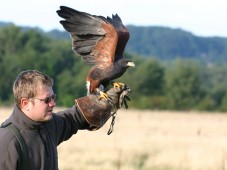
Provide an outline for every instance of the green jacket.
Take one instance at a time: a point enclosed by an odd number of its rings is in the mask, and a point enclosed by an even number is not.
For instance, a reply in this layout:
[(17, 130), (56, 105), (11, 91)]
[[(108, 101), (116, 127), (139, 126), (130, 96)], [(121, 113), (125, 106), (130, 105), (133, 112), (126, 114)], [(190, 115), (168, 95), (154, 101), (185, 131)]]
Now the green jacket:
[[(89, 125), (81, 114), (75, 105), (72, 108), (53, 114), (53, 119), (45, 123), (35, 122), (30, 119), (24, 114), (15, 106), (12, 114), (3, 124), (10, 122), (14, 124), (18, 129), (25, 140), (28, 148), (29, 156), (28, 169), (35, 170), (58, 170), (57, 146), (64, 141), (67, 140), (80, 129), (88, 129)], [(0, 170), (19, 170), (21, 162), (21, 148), (19, 143), (15, 136), (6, 128), (0, 128)]]

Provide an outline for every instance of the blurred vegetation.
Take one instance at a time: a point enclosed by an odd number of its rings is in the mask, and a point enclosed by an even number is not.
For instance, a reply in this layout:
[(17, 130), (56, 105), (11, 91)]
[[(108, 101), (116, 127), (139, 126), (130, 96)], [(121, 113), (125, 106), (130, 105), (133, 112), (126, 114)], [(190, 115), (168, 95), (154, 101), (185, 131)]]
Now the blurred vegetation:
[[(127, 51), (125, 56), (132, 59), (136, 65), (136, 69), (130, 69), (117, 81), (122, 81), (132, 88), (131, 99), (129, 103), (129, 108), (146, 109), (191, 110), (227, 111), (227, 73), (226, 64), (222, 62), (211, 63), (201, 62), (201, 60), (176, 58), (167, 61), (159, 58), (147, 57), (146, 58)], [(51, 76), (55, 81), (54, 90), (57, 95), (57, 104), (60, 106), (72, 106), (74, 99), (86, 95), (85, 80), (90, 66), (83, 63), (80, 57), (75, 55), (71, 48), (71, 40), (62, 39), (50, 37), (34, 29), (30, 29), (25, 31), (14, 25), (0, 28), (0, 105), (9, 105), (13, 103), (12, 84), (16, 77), (22, 70), (33, 69), (39, 70)], [(150, 45), (145, 43), (147, 48)]]
[(130, 39), (128, 44), (126, 50), (132, 52), (130, 53), (139, 54), (148, 57), (152, 56), (156, 56), (161, 59), (171, 60), (177, 57), (177, 56), (181, 58), (188, 59), (194, 59), (202, 61), (211, 62), (227, 62), (227, 38), (221, 37), (204, 37), (193, 35), (192, 33), (179, 29), (174, 29), (166, 27), (157, 27), (159, 26), (146, 27), (128, 26), (130, 34)]

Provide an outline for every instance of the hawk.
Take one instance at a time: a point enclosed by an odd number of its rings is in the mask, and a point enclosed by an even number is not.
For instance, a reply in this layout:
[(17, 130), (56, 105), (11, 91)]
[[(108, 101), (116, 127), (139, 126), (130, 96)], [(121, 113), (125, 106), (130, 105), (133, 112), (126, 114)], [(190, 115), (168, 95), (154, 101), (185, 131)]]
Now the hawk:
[[(129, 33), (127, 29), (123, 24), (120, 17), (117, 14), (106, 18), (102, 16), (91, 15), (91, 14), (85, 12), (81, 12), (71, 8), (64, 6), (60, 6), (60, 10), (57, 11), (57, 14), (64, 19), (60, 21), (66, 31), (70, 33), (72, 41), (72, 48), (75, 53), (81, 56), (84, 62), (88, 64), (93, 64), (89, 71), (86, 79), (87, 95), (98, 93), (103, 97), (106, 98), (107, 96), (101, 89), (100, 87), (106, 87), (109, 83), (118, 78), (122, 76), (126, 71), (128, 67), (135, 67), (135, 65), (132, 61), (128, 59), (123, 56), (124, 50), (129, 39)], [(113, 82), (114, 86), (120, 87), (124, 84), (122, 83)]]

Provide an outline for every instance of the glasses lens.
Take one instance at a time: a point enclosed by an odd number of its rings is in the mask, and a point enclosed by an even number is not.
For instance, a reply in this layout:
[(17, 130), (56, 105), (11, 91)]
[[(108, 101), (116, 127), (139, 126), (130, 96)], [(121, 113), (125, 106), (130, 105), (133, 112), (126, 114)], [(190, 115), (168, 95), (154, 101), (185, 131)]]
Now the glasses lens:
[(46, 98), (44, 99), (46, 100), (44, 100), (46, 104), (49, 104), (51, 101), (56, 99), (56, 94), (53, 95)]

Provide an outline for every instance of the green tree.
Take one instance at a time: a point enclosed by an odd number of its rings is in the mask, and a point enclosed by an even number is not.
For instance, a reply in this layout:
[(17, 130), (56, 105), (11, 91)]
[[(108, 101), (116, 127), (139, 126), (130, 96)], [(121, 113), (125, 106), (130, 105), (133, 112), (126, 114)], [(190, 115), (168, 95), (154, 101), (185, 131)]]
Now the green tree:
[(163, 96), (164, 80), (164, 74), (165, 70), (163, 66), (155, 59), (147, 59), (136, 57), (131, 59), (136, 63), (136, 69), (128, 69), (124, 76), (121, 78), (122, 82), (126, 83), (132, 90), (131, 96), (133, 99), (131, 103), (130, 107), (150, 108), (160, 108), (164, 101), (162, 97)]
[(186, 110), (190, 109), (195, 108), (195, 107), (202, 97), (202, 92), (200, 78), (200, 72), (199, 68), (194, 62), (183, 60), (176, 60), (174, 67), (166, 71), (166, 93), (169, 103), (169, 107), (173, 109), (182, 110)]

